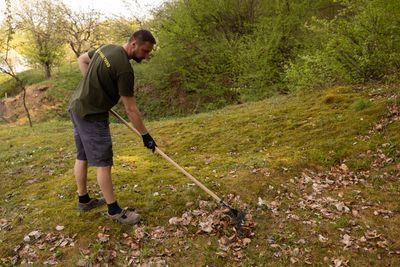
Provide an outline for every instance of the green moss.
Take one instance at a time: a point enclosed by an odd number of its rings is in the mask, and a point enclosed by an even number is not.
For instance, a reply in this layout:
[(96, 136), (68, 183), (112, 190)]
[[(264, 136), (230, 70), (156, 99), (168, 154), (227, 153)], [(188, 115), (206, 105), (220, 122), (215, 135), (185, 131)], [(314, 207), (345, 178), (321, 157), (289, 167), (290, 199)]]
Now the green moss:
[(359, 111), (361, 111), (365, 109), (370, 107), (373, 104), (370, 101), (362, 98), (357, 100), (356, 100), (353, 105), (354, 106), (354, 110)]
[[(351, 227), (351, 218), (343, 216), (331, 224), (298, 206), (298, 186), (290, 181), (300, 176), (305, 169), (326, 170), (346, 159), (346, 163), (351, 170), (370, 170), (371, 159), (359, 156), (369, 150), (374, 151), (385, 143), (391, 143), (383, 150), (398, 163), (400, 124), (396, 121), (364, 142), (355, 137), (367, 134), (376, 122), (387, 113), (387, 106), (390, 101), (384, 98), (376, 98), (371, 106), (355, 111), (353, 103), (365, 98), (368, 91), (360, 93), (347, 87), (329, 89), (325, 91), (291, 96), (279, 96), (263, 101), (244, 104), (183, 118), (147, 122), (148, 127), (160, 148), (196, 177), (221, 196), (228, 193), (238, 194), (256, 210), (258, 197), (271, 201), (282, 196), (282, 192), (292, 193), (292, 197), (280, 199), (282, 212), (280, 217), (275, 217), (266, 209), (255, 211), (253, 215), (258, 224), (250, 246), (245, 251), (246, 257), (243, 262), (250, 265), (262, 265), (266, 262), (272, 262), (278, 265), (289, 265), (290, 257), (275, 258), (276, 250), (271, 248), (266, 241), (271, 237), (280, 244), (299, 246), (296, 242), (302, 238), (308, 239), (306, 246), (313, 262), (324, 265), (324, 255), (342, 254), (342, 246), (321, 247), (317, 236), (311, 234), (314, 228), (301, 222), (313, 219), (318, 221), (318, 228), (331, 240), (338, 240), (338, 228)], [(0, 257), (10, 256), (14, 247), (22, 242), (23, 236), (33, 230), (53, 231), (57, 224), (65, 225), (65, 235), (77, 235), (75, 248), (61, 249), (57, 253), (64, 265), (74, 265), (81, 257), (78, 247), (91, 249), (90, 259), (95, 259), (98, 249), (108, 248), (96, 241), (99, 226), (110, 226), (110, 247), (123, 247), (121, 236), (123, 232), (131, 233), (135, 230), (107, 220), (104, 207), (84, 214), (76, 212), (76, 191), (72, 169), (75, 152), (71, 122), (55, 120), (36, 124), (32, 129), (26, 126), (0, 125), (0, 175), (2, 184), (0, 191), (1, 217), (12, 222), (12, 231), (0, 231)], [(149, 152), (135, 135), (122, 124), (111, 123), (111, 129), (113, 138), (114, 156), (113, 179), (118, 200), (124, 206), (135, 206), (142, 214), (144, 223), (150, 227), (168, 225), (168, 218), (181, 215), (189, 201), (195, 202), (209, 197), (199, 189), (189, 185), (190, 181), (160, 157)], [(160, 253), (167, 247), (174, 252), (169, 264), (204, 265), (232, 265), (237, 264), (232, 258), (225, 259), (214, 256), (218, 248), (217, 236), (202, 236), (194, 235), (196, 228), (190, 228), (191, 235), (185, 238), (167, 240), (165, 244), (159, 244), (147, 238), (142, 245), (142, 258)], [(368, 192), (368, 199), (396, 208), (400, 186), (398, 181), (383, 180), (370, 183), (370, 187), (354, 186), (348, 188), (345, 195), (349, 201), (359, 201), (354, 189)], [(394, 229), (399, 218), (395, 217), (379, 230), (396, 238), (400, 238), (398, 231)], [(89, 168), (89, 192), (93, 197), (99, 192), (94, 169)], [(382, 223), (375, 215), (365, 213), (360, 220), (377, 228)], [(369, 264), (362, 255), (350, 251), (345, 255), (358, 263)], [(298, 221), (287, 220), (285, 210), (302, 218)], [(337, 100), (333, 101), (335, 108), (325, 101), (334, 91)], [(183, 251), (180, 241), (190, 245), (190, 249)], [(42, 252), (39, 263), (43, 261), (50, 255)], [(121, 263), (124, 256), (119, 255)]]

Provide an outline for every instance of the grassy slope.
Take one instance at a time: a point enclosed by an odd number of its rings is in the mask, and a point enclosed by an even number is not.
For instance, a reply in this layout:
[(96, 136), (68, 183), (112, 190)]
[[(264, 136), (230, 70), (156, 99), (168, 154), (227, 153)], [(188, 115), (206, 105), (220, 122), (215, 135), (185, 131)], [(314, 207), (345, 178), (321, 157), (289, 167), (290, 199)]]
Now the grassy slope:
[[(49, 79), (45, 79), (41, 70), (33, 69), (22, 72), (19, 74), (21, 79), (24, 80), (26, 85), (37, 84), (49, 84), (52, 86), (50, 90), (46, 91), (46, 98), (51, 103), (55, 104), (52, 109), (39, 117), (34, 117), (33, 120), (36, 121), (41, 120), (39, 121), (47, 120), (51, 118), (61, 118), (59, 117), (68, 118), (65, 112), (70, 96), (75, 89), (81, 77), (77, 63), (71, 63), (69, 64), (65, 64), (53, 70), (52, 77)], [(13, 96), (19, 93), (15, 87), (15, 82), (4, 74), (0, 74), (0, 98), (5, 96), (4, 95), (6, 91), (9, 96)], [(29, 107), (29, 98), (27, 101)], [(22, 114), (23, 117), (26, 114)]]
[[(0, 73), (0, 97), (4, 97), (6, 92), (8, 96), (12, 96), (18, 93), (18, 88), (15, 87), (16, 83), (15, 83), (14, 79), (10, 78), (10, 76), (2, 73)], [(39, 70), (35, 70), (31, 69), (33, 70), (29, 70), (19, 73), (19, 78), (26, 82), (27, 85), (36, 83), (40, 82), (44, 80), (44, 76)]]
[[(366, 135), (373, 125), (387, 114), (387, 106), (394, 101), (386, 96), (400, 88), (368, 88), (361, 90), (348, 87), (341, 87), (304, 95), (276, 97), (265, 101), (229, 107), (215, 112), (201, 114), (185, 118), (148, 122), (149, 128), (163, 150), (212, 189), (222, 194), (236, 193), (256, 210), (258, 196), (269, 202), (280, 199), (279, 214), (274, 215), (265, 207), (257, 209), (253, 214), (258, 224), (255, 237), (245, 252), (244, 265), (290, 265), (290, 255), (275, 253), (284, 251), (269, 245), (267, 241), (272, 239), (282, 248), (300, 248), (299, 265), (307, 260), (315, 264), (328, 264), (323, 260), (342, 257), (357, 265), (386, 265), (400, 263), (400, 257), (378, 248), (371, 252), (344, 249), (340, 241), (343, 231), (350, 231), (352, 236), (368, 228), (375, 229), (389, 240), (388, 250), (395, 251), (400, 246), (399, 211), (400, 184), (395, 169), (399, 162), (400, 138), (400, 121), (395, 122), (372, 136), (368, 141), (356, 140), (356, 135)], [(82, 257), (78, 249), (90, 246), (91, 256), (95, 257), (100, 249), (111, 245), (122, 249), (121, 236), (124, 231), (132, 234), (133, 230), (114, 224), (101, 215), (102, 210), (81, 214), (75, 212), (76, 196), (72, 170), (74, 147), (70, 122), (51, 121), (35, 125), (34, 129), (18, 126), (0, 125), (0, 142), (1, 217), (10, 221), (13, 227), (10, 231), (0, 230), (0, 258), (12, 255), (13, 248), (22, 242), (23, 237), (32, 230), (53, 231), (57, 224), (65, 225), (64, 234), (77, 234), (75, 247), (60, 249), (57, 253), (62, 264), (76, 263)], [(114, 164), (113, 175), (117, 196), (121, 204), (138, 207), (147, 226), (167, 225), (169, 217), (180, 216), (187, 202), (208, 198), (199, 189), (186, 185), (189, 181), (160, 158), (151, 155), (136, 137), (122, 125), (111, 124), (114, 146)], [(322, 193), (337, 198), (339, 193), (344, 193), (343, 199), (356, 205), (361, 201), (354, 192), (359, 189), (364, 200), (377, 205), (360, 211), (361, 216), (354, 219), (348, 213), (334, 219), (323, 219), (314, 212), (297, 207), (300, 195), (296, 180), (305, 169), (324, 171), (346, 159), (347, 166), (353, 171), (370, 169), (371, 158), (362, 158), (359, 154), (381, 148), (385, 154), (393, 158), (394, 162), (384, 167), (389, 176), (384, 179), (379, 176), (383, 170), (372, 171), (371, 179), (364, 183)], [(174, 265), (190, 264), (203, 265), (232, 265), (234, 259), (224, 259), (214, 256), (218, 246), (217, 237), (204, 235), (166, 241), (162, 245), (147, 239), (142, 245), (142, 257), (155, 255), (166, 247), (176, 253), (167, 261)], [(106, 245), (96, 242), (99, 226), (111, 226), (111, 239)], [(372, 214), (377, 207), (393, 211), (393, 216), (387, 219)], [(94, 170), (90, 168), (89, 177), (91, 195), (98, 191), (95, 181)], [(41, 262), (53, 254), (45, 250), (39, 252)], [(301, 221), (286, 219), (289, 212), (301, 217)], [(317, 226), (305, 225), (302, 220), (317, 220)], [(354, 231), (351, 225), (353, 219), (362, 227)], [(318, 239), (320, 233), (330, 241), (322, 244)], [(26, 182), (34, 178), (40, 181), (30, 184)], [(170, 184), (176, 188), (176, 193), (169, 189)], [(188, 250), (179, 250), (184, 246), (190, 246)], [(138, 185), (139, 192), (135, 192), (134, 185)], [(159, 192), (160, 196), (153, 196), (153, 192)], [(305, 243), (297, 243), (304, 238)]]

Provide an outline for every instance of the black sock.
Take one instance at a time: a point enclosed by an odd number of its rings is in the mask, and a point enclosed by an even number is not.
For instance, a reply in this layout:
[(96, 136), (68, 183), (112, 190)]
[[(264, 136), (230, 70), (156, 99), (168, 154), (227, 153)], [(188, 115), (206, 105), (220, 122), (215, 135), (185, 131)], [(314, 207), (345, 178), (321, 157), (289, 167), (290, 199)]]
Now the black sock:
[(82, 203), (88, 203), (91, 199), (89, 196), (88, 192), (87, 194), (86, 194), (82, 196), (79, 196), (78, 194), (79, 200), (79, 202)]
[(110, 204), (107, 204), (108, 208), (108, 212), (110, 215), (114, 215), (122, 212), (122, 210), (118, 204), (117, 201), (114, 202)]

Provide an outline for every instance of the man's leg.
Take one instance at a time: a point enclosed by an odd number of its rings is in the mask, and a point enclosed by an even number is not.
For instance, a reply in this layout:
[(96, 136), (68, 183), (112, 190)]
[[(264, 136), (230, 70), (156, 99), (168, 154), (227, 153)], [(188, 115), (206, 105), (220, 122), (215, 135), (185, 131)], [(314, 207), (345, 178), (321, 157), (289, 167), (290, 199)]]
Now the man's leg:
[(113, 191), (113, 185), (111, 177), (111, 166), (107, 166), (103, 167), (97, 167), (97, 180), (107, 204), (111, 204), (111, 203), (115, 202), (114, 192)]
[(120, 207), (115, 199), (113, 189), (113, 185), (111, 177), (111, 166), (107, 166), (103, 167), (97, 167), (97, 180), (107, 204), (108, 208), (108, 213), (110, 217), (117, 220), (122, 223), (130, 224), (134, 224), (138, 223), (140, 219), (140, 215), (134, 211), (124, 210)]
[[(126, 209), (124, 210), (120, 207), (115, 199), (113, 189), (113, 185), (111, 177), (111, 167), (113, 164), (112, 142), (108, 120), (92, 122), (80, 118), (71, 113), (79, 131), (79, 139), (82, 144), (84, 154), (88, 161), (88, 166), (96, 166), (97, 180), (104, 197), (103, 202), (98, 201), (94, 203), (96, 205), (90, 205), (88, 209), (106, 202), (108, 207), (108, 213), (111, 218), (117, 220), (122, 223), (133, 224), (137, 223), (140, 219), (140, 215), (135, 212)], [(82, 171), (84, 166), (78, 166), (78, 170)], [(80, 186), (85, 187), (85, 183), (80, 183)], [(81, 174), (82, 182), (85, 180)]]
[(88, 211), (98, 206), (105, 204), (104, 199), (91, 199), (88, 193), (87, 188), (87, 173), (88, 163), (83, 142), (80, 133), (82, 129), (81, 124), (83, 123), (72, 113), (74, 112), (70, 111), (70, 115), (74, 128), (74, 138), (77, 150), (77, 154), (74, 167), (74, 171), (75, 179), (77, 184), (78, 202), (78, 210), (83, 211)]
[(77, 185), (77, 190), (79, 201), (79, 203), (89, 203), (91, 199), (90, 198), (87, 191), (87, 167), (88, 165), (86, 156), (81, 138), (79, 134), (78, 128), (73, 115), (70, 110), (70, 117), (74, 127), (73, 131), (74, 133), (74, 138), (77, 151), (75, 163), (74, 168), (74, 172), (75, 178)]
[(122, 212), (122, 208), (120, 207), (115, 199), (115, 198), (113, 190), (113, 185), (111, 177), (111, 164), (110, 166), (98, 167), (97, 168), (97, 180), (107, 204), (108, 208), (108, 212), (111, 216), (112, 215), (118, 214)]
[(78, 195), (81, 196), (83, 196), (87, 194), (87, 169), (88, 163), (87, 165), (87, 160), (82, 160), (76, 159), (75, 162), (74, 171), (75, 179), (76, 179)]

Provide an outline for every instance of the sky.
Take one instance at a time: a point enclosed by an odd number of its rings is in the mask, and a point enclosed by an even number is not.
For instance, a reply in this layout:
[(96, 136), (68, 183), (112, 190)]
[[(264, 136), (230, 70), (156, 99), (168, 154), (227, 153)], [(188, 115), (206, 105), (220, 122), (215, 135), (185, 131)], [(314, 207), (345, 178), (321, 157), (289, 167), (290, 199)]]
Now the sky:
[[(93, 9), (105, 15), (110, 16), (114, 15), (125, 16), (129, 16), (132, 14), (138, 17), (150, 18), (150, 10), (159, 6), (167, 0), (125, 0), (127, 1), (119, 0), (61, 0), (75, 10), (88, 10)], [(5, 4), (5, 0), (0, 0), (0, 20), (4, 18)], [(130, 8), (128, 8), (123, 2), (130, 3)], [(16, 0), (12, 0), (12, 5), (19, 2)]]

